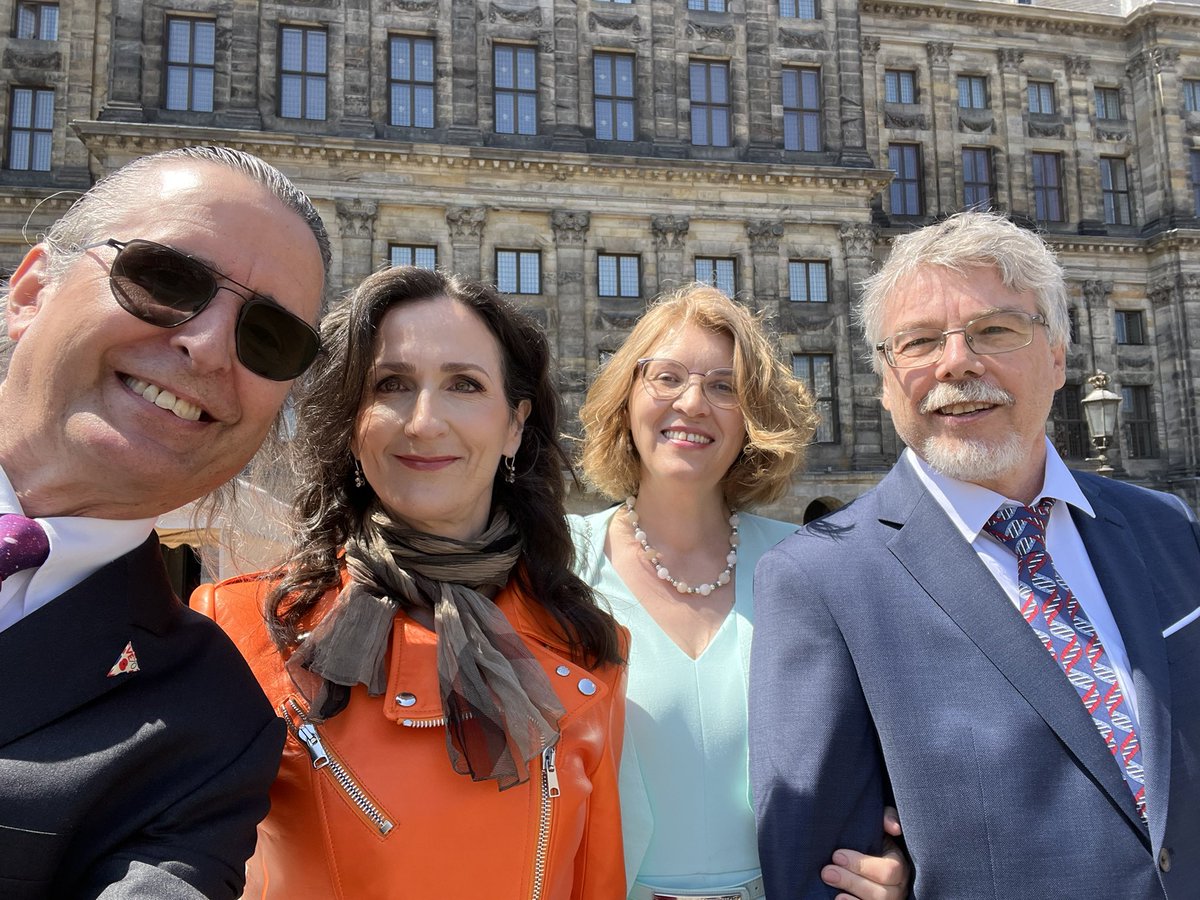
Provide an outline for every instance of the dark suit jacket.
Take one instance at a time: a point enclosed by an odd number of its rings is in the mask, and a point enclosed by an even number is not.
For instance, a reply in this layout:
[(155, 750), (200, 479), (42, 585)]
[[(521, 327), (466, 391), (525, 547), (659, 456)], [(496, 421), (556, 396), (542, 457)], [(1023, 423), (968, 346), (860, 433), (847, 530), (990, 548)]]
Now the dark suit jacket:
[(1087, 474), (1076, 475), (1097, 516), (1073, 515), (1126, 646), (1137, 692), (1150, 828), (1143, 826), (1116, 765), (1073, 688), (996, 582), (907, 464), (900, 464), (868, 495), (780, 543), (757, 567), (750, 705), (751, 770), (768, 898), (833, 897), (817, 875), (836, 847), (879, 848), (882, 802), (894, 794), (915, 871), (914, 894), (921, 898), (1103, 898), (1139, 900), (1200, 897), (1200, 620), (1162, 635), (1200, 606), (1200, 535), (1177, 499)]
[[(184, 606), (172, 593), (159, 552), (157, 535), (0, 634), (0, 896), (8, 900), (83, 898), (234, 898), (244, 882), (244, 862), (253, 850), (256, 824), (268, 811), (268, 790), (277, 770), (285, 732), (236, 649), (215, 624)], [(128, 642), (132, 642), (141, 671), (107, 677)]]

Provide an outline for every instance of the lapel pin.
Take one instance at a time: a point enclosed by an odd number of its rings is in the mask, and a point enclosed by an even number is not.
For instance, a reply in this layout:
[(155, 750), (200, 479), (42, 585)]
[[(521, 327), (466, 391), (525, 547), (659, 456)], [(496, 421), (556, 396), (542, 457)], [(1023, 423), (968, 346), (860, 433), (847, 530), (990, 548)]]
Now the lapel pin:
[(139, 671), (138, 661), (130, 640), (118, 658), (116, 662), (108, 672), (107, 677), (114, 677)]

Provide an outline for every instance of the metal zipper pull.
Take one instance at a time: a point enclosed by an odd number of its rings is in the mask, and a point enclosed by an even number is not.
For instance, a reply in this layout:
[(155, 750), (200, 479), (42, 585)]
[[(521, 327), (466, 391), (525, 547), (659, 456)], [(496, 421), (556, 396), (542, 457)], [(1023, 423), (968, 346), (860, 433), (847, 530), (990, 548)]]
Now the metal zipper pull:
[(555, 746), (549, 746), (543, 752), (543, 768), (547, 790), (547, 796), (551, 798), (558, 797), (560, 793), (559, 779), (555, 762), (556, 749)]
[(316, 727), (310, 723), (306, 722), (295, 730), (296, 737), (304, 744), (312, 759), (314, 769), (319, 769), (328, 765), (329, 757), (322, 744)]

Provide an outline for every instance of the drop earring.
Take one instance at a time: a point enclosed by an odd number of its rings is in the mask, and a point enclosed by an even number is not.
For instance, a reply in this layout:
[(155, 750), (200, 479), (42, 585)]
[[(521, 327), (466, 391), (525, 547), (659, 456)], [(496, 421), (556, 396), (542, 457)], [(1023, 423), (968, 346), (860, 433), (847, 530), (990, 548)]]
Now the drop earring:
[(360, 461), (357, 459), (354, 460), (354, 486), (358, 489), (362, 489), (366, 485)]
[(507, 484), (512, 484), (516, 481), (515, 462), (515, 456), (503, 456), (502, 460), (505, 470), (504, 479)]

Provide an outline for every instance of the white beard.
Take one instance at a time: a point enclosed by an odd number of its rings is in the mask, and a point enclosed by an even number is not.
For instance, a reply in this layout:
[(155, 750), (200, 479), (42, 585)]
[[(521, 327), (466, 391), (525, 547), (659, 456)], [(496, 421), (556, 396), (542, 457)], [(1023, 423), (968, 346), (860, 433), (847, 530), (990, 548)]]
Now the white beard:
[(994, 482), (1003, 474), (1025, 467), (1028, 463), (1026, 447), (1018, 436), (1013, 434), (996, 443), (991, 443), (981, 440), (948, 438), (944, 436), (927, 437), (916, 450), (931, 467), (949, 477), (962, 481), (980, 484)]

